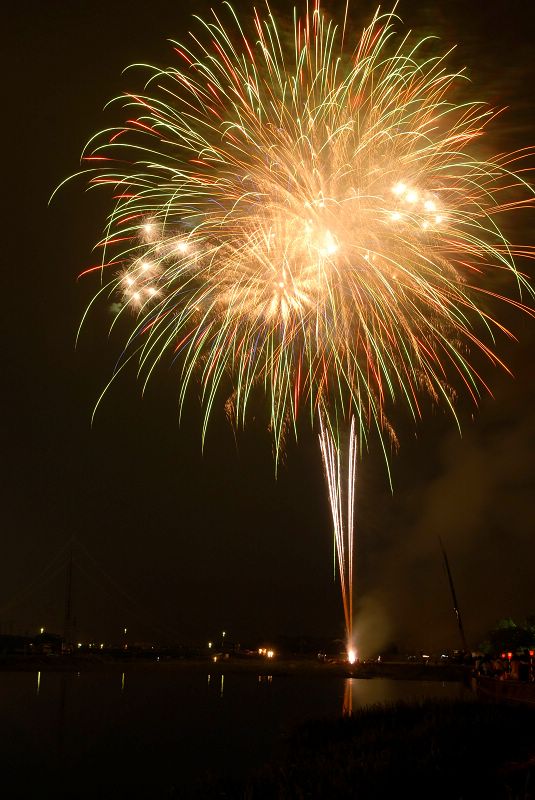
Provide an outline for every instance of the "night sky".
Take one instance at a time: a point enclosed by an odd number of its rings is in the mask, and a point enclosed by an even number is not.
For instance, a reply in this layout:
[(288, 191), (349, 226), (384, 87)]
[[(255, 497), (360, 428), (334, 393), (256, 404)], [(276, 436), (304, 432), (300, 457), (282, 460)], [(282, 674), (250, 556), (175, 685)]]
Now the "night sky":
[[(0, 575), (0, 624), (4, 630), (62, 629), (64, 575), (62, 571), (13, 602), (14, 596), (27, 590), (73, 535), (114, 581), (97, 574), (83, 555), (74, 577), (74, 610), (81, 639), (118, 640), (124, 624), (138, 640), (206, 641), (225, 628), (232, 640), (245, 642), (279, 634), (336, 637), (344, 633), (338, 584), (333, 581), (331, 527), (316, 436), (303, 427), (297, 447), (290, 439), (279, 475), (275, 478), (270, 437), (261, 408), (237, 442), (221, 408), (216, 410), (201, 454), (199, 403), (192, 393), (178, 427), (178, 374), (166, 368), (155, 377), (143, 399), (132, 369), (110, 390), (91, 427), (92, 407), (111, 374), (122, 340), (107, 334), (111, 317), (105, 303), (91, 316), (75, 349), (76, 327), (97, 283), (75, 277), (98, 258), (90, 250), (100, 235), (108, 208), (105, 192), (87, 194), (81, 181), (69, 183), (48, 208), (47, 201), (56, 184), (78, 169), (80, 152), (90, 135), (111, 122), (102, 106), (124, 89), (139, 88), (141, 78), (120, 73), (131, 62), (170, 64), (174, 57), (167, 39), (185, 37), (191, 12), (202, 12), (209, 4), (183, 1), (29, 2), (8, 4), (7, 55), (3, 79), (4, 99), (3, 195), (5, 202), (3, 248), (3, 488)], [(449, 555), (469, 641), (474, 646), (498, 617), (534, 614), (534, 441), (533, 320), (500, 308), (499, 313), (520, 340), (496, 344), (516, 377), (487, 368), (485, 373), (495, 393), (476, 409), (460, 401), (463, 438), (446, 412), (430, 409), (416, 429), (401, 412), (395, 419), (402, 448), (391, 458), (394, 492), (392, 496), (376, 440), (359, 466), (357, 518), (357, 633), (365, 653), (395, 641), (403, 647), (435, 648), (459, 646), (437, 535), (442, 536)], [(502, 151), (535, 142), (532, 102), (535, 71), (533, 36), (535, 13), (524, 0), (405, 2), (398, 7), (407, 27), (440, 35), (444, 49), (458, 42), (451, 64), (468, 66), (475, 96), (509, 108), (488, 134), (488, 147)], [(535, 245), (534, 213), (519, 215), (510, 234), (519, 242)], [(353, 2), (355, 28), (367, 18), (375, 3)]]

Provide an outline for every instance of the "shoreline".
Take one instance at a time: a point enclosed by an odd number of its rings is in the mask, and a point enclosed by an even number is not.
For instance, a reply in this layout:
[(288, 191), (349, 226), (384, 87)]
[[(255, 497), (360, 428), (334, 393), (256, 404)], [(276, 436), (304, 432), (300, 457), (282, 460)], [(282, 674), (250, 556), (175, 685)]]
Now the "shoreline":
[(207, 659), (163, 658), (110, 657), (82, 656), (8, 656), (0, 659), (0, 672), (85, 672), (98, 673), (135, 671), (156, 672), (201, 672), (213, 674), (251, 674), (281, 677), (329, 677), (362, 679), (385, 678), (397, 680), (439, 681), (448, 682), (465, 680), (469, 672), (465, 666), (457, 664), (441, 664), (394, 662), (365, 662), (352, 665), (345, 663), (326, 663), (311, 659), (278, 658), (274, 661), (259, 658), (243, 659), (220, 659), (215, 663)]

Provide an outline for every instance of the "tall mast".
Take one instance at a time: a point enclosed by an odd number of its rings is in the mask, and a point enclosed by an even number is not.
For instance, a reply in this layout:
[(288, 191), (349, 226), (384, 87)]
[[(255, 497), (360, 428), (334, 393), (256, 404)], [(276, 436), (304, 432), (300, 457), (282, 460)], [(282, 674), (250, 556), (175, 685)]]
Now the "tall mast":
[(64, 644), (65, 648), (68, 648), (72, 634), (72, 583), (73, 561), (73, 540), (71, 537), (70, 546), (69, 559), (67, 563), (65, 594), (64, 627)]
[(463, 652), (469, 652), (460, 611), (457, 600), (455, 588), (452, 575), (450, 568), (448, 559), (443, 542), (440, 536), (438, 538), (444, 561), (445, 568), (447, 573), (452, 598), (454, 611), (456, 618), (462, 644)]

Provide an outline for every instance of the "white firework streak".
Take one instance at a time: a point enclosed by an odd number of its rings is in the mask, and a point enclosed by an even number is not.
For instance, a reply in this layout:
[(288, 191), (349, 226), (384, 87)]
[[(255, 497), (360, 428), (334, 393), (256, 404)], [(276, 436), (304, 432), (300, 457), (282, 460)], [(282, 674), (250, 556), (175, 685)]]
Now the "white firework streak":
[(354, 512), (357, 448), (357, 440), (355, 430), (355, 419), (352, 415), (349, 436), (347, 462), (347, 490), (344, 494), (343, 476), (346, 466), (341, 452), (342, 448), (340, 441), (336, 441), (324, 423), (320, 413), (320, 431), (319, 440), (327, 484), (333, 525), (334, 538), (339, 570), (342, 598), (346, 628), (348, 658), (352, 662), (356, 659), (356, 653), (353, 637), (353, 593), (354, 583), (353, 579), (354, 557)]

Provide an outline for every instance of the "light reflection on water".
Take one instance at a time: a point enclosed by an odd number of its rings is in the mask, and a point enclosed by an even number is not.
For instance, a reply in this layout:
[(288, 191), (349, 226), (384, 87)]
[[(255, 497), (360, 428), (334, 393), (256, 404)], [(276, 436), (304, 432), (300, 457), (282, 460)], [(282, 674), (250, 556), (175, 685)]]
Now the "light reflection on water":
[[(257, 769), (277, 754), (285, 738), (300, 724), (310, 719), (350, 714), (363, 705), (429, 697), (458, 698), (464, 690), (458, 683), (349, 679), (312, 675), (277, 676), (251, 673), (208, 673), (202, 670), (165, 668), (161, 666), (105, 673), (0, 673), (0, 751), (10, 777), (26, 773), (25, 798), (39, 788), (30, 781), (50, 780), (59, 787), (55, 796), (68, 796), (69, 782), (82, 773), (87, 777), (77, 797), (104, 796), (98, 788), (106, 774), (117, 798), (135, 791), (145, 791), (149, 797), (159, 792), (181, 797), (182, 789), (207, 775), (242, 778), (245, 770)], [(28, 775), (28, 763), (34, 766)]]
[(361, 708), (385, 703), (389, 704), (402, 701), (407, 702), (419, 702), (428, 698), (448, 700), (468, 699), (472, 697), (470, 690), (461, 683), (455, 682), (395, 680), (387, 679), (363, 679), (347, 678), (344, 682), (344, 693), (342, 707), (342, 716), (351, 716), (354, 711)]

